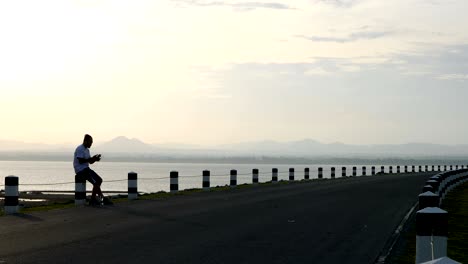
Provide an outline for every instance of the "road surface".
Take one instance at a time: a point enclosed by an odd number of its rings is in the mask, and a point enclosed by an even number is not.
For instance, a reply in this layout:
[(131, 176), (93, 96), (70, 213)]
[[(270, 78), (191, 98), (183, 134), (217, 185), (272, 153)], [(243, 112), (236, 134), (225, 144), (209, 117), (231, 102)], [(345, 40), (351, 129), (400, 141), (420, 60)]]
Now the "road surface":
[(417, 173), (385, 175), (255, 186), (224, 191), (193, 193), (146, 201), (123, 202), (110, 207), (97, 208), (89, 207), (73, 208), (21, 215), (0, 217), (0, 263), (205, 263), (350, 263), (374, 263), (387, 241), (409, 209), (414, 205), (425, 181), (435, 173)]

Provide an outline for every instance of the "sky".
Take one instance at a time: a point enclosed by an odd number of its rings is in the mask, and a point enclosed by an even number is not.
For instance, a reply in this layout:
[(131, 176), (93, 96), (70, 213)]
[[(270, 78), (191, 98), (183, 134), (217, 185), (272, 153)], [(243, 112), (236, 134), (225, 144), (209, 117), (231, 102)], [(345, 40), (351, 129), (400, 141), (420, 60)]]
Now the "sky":
[(137, 0), (53, 0), (32, 1), (1, 1), (0, 9), (0, 140), (51, 143), (81, 142), (84, 133), (92, 134), (96, 142), (105, 141), (122, 135), (152, 143), (181, 143), (207, 145), (266, 140), (287, 141), (311, 138), (325, 143), (340, 142), (351, 144), (399, 144), (413, 142), (448, 144), (468, 144), (467, 102), (468, 92), (468, 15), (468, 1), (462, 0), (267, 0)]

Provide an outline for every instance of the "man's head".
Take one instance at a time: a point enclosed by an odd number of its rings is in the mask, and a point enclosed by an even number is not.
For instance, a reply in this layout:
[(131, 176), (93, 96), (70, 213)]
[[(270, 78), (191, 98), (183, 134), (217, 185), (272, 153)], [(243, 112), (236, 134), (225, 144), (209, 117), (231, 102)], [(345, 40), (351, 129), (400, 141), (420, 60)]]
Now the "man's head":
[(93, 142), (93, 138), (88, 134), (87, 133), (84, 137), (83, 144), (86, 148), (90, 148), (92, 146)]

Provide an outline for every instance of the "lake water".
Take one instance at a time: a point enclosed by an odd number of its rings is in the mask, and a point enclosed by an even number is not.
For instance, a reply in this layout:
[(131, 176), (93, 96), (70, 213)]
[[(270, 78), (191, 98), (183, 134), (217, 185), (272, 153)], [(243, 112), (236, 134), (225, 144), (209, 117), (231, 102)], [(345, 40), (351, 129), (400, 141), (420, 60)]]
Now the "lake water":
[[(103, 161), (90, 166), (105, 180), (101, 188), (105, 191), (127, 191), (127, 173), (133, 171), (138, 173), (138, 192), (148, 192), (169, 191), (169, 176), (171, 171), (179, 171), (179, 190), (202, 187), (202, 170), (211, 170), (211, 186), (222, 186), (229, 185), (231, 169), (236, 169), (238, 174), (237, 178), (238, 184), (252, 183), (252, 169), (259, 168), (259, 182), (271, 181), (272, 175), (272, 168), (278, 168), (278, 180), (289, 180), (289, 168), (295, 168), (295, 180), (304, 179), (304, 168), (310, 168), (310, 179), (318, 178), (318, 168), (322, 166), (324, 178), (330, 178), (331, 167), (336, 167), (336, 178), (341, 177), (341, 167), (346, 167), (348, 176), (352, 174), (352, 166), (346, 165), (292, 165), (284, 164), (280, 165), (258, 164), (212, 164), (190, 163), (142, 163), (108, 162)], [(23, 191), (65, 190), (74, 191), (74, 173), (72, 162), (48, 161), (0, 161), (0, 176), (3, 177), (11, 175), (18, 176), (20, 185), (18, 190)], [(355, 165), (357, 169), (357, 176), (361, 175), (362, 165)], [(370, 175), (372, 165), (366, 165), (368, 175)], [(0, 188), (4, 190), (4, 178), (0, 182)], [(380, 165), (375, 165), (376, 172), (380, 172)], [(385, 172), (389, 171), (389, 166), (385, 165)], [(396, 166), (393, 166), (393, 172), (396, 173)], [(90, 190), (89, 182), (86, 187)], [(407, 170), (411, 171), (410, 165)], [(403, 165), (400, 170), (403, 172)], [(429, 170), (433, 170), (430, 165)]]

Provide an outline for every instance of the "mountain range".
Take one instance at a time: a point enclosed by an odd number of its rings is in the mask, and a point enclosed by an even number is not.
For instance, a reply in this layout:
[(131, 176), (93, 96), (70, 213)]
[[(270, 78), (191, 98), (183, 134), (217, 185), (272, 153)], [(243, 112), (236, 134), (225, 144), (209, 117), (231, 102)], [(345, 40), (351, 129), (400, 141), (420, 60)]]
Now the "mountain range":
[[(196, 156), (205, 155), (214, 156), (218, 155), (255, 156), (291, 156), (302, 157), (325, 156), (377, 156), (381, 157), (408, 156), (468, 156), (468, 145), (446, 145), (425, 143), (389, 144), (363, 145), (351, 145), (338, 142), (332, 143), (323, 143), (310, 139), (305, 139), (297, 141), (281, 142), (269, 140), (263, 141), (246, 142), (235, 144), (226, 144), (208, 148), (203, 146), (184, 144), (148, 144), (138, 139), (121, 136), (107, 142), (99, 143), (94, 143), (92, 153), (148, 154), (152, 154)], [(16, 141), (12, 141), (0, 140), (0, 152), (10, 152), (14, 151), (29, 152), (72, 152), (76, 146), (70, 144), (52, 145), (36, 143), (28, 143)]]

